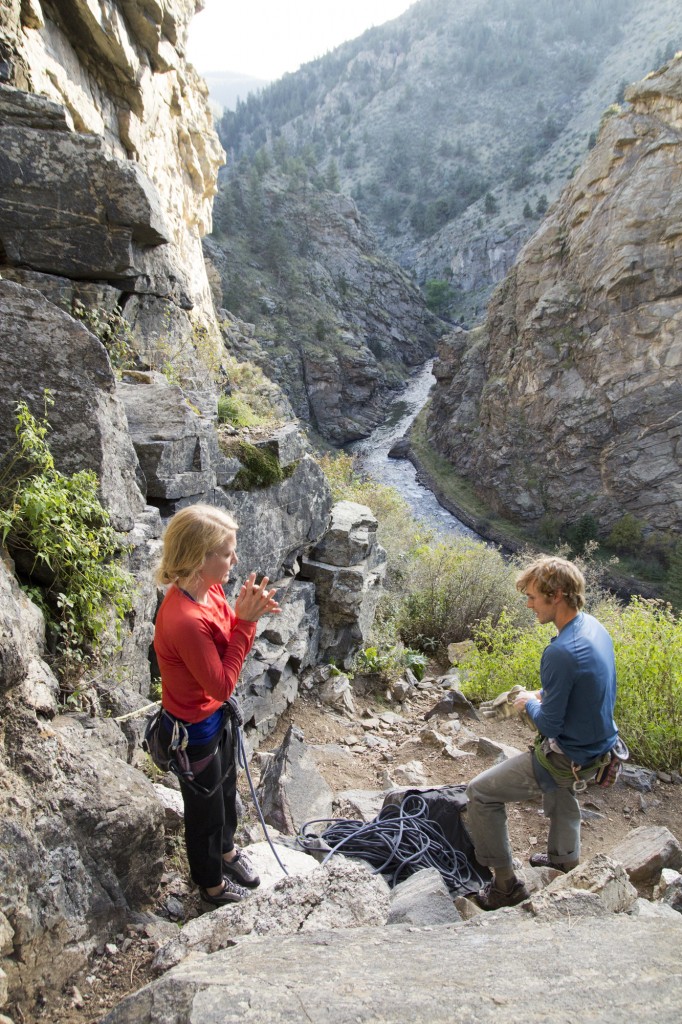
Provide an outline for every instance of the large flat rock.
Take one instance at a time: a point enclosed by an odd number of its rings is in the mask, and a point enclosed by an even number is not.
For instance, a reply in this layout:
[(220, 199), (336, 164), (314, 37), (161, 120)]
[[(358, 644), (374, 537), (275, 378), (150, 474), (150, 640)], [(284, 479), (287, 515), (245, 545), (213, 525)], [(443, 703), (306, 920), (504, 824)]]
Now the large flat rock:
[(682, 978), (679, 967), (680, 925), (671, 920), (644, 920), (611, 916), (605, 919), (581, 918), (561, 926), (526, 919), (521, 911), (485, 916), (469, 923), (422, 928), (398, 925), (383, 929), (369, 928), (257, 939), (212, 955), (193, 958), (122, 1003), (104, 1019), (104, 1024), (285, 1024), (313, 1021), (317, 1024), (487, 1024), (577, 1024), (614, 1024), (626, 1019), (642, 1024), (679, 1024), (682, 1001)]

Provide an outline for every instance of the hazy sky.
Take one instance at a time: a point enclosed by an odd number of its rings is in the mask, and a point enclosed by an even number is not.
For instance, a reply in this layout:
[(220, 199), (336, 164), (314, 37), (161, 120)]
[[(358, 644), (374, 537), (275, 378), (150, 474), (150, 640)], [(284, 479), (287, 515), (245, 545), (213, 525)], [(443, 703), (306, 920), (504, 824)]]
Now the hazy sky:
[(323, 0), (205, 0), (205, 10), (195, 16), (190, 26), (188, 54), (192, 63), (202, 72), (225, 70), (270, 80), (281, 77), (285, 72), (294, 72), (302, 64), (318, 57), (349, 39), (355, 38), (368, 28), (393, 19), (405, 11), (416, 0)]

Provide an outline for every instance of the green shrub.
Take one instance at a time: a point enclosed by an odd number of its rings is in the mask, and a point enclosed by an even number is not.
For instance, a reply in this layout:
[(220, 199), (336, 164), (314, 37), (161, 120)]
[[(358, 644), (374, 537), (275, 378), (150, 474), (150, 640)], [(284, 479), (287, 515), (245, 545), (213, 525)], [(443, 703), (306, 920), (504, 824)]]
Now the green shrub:
[(406, 592), (397, 611), (398, 632), (405, 643), (418, 649), (446, 651), (448, 644), (470, 638), (474, 626), (487, 618), (497, 623), (505, 608), (511, 609), (509, 615), (513, 621), (526, 622), (529, 615), (515, 587), (516, 567), (506, 563), (497, 550), (462, 538), (451, 538), (419, 547), (410, 553), (404, 576)]
[(566, 530), (566, 538), (575, 552), (579, 554), (583, 553), (587, 545), (596, 539), (598, 534), (598, 523), (595, 517), (588, 513), (581, 516), (576, 523), (570, 525)]
[(608, 547), (622, 554), (634, 554), (641, 550), (643, 539), (643, 524), (630, 513), (628, 513), (616, 522), (610, 532), (606, 543)]
[(98, 648), (111, 625), (118, 631), (124, 617), (131, 608), (134, 580), (116, 561), (118, 545), (108, 514), (99, 501), (97, 475), (91, 471), (83, 471), (67, 476), (57, 470), (46, 438), (49, 428), (47, 418), (37, 421), (22, 401), (17, 408), (17, 445), (0, 463), (0, 538), (17, 560), (22, 562), (31, 581), (30, 594), (40, 603), (46, 616), (49, 637), (56, 656), (56, 668), (64, 683), (73, 684), (98, 657)]
[(655, 769), (679, 770), (682, 765), (682, 618), (664, 603), (633, 598), (627, 608), (602, 610), (600, 616), (614, 640), (618, 678), (618, 698), (616, 708), (616, 721), (630, 749), (633, 760)]
[(237, 428), (250, 427), (258, 425), (258, 418), (242, 395), (222, 395), (218, 397), (218, 421), (222, 424), (228, 424)]
[(423, 678), (426, 668), (426, 658), (421, 652), (405, 647), (399, 642), (391, 645), (384, 645), (370, 646), (360, 651), (355, 660), (355, 670), (361, 674), (378, 675), (385, 680), (398, 679), (408, 667), (419, 681)]
[(227, 455), (235, 457), (242, 463), (242, 468), (237, 474), (229, 486), (231, 490), (251, 490), (270, 487), (284, 480), (294, 470), (287, 466), (288, 474), (281, 466), (275, 453), (264, 447), (258, 447), (240, 439), (234, 439), (221, 443), (221, 448)]
[(496, 623), (489, 618), (484, 620), (475, 627), (472, 632), (476, 648), (468, 655), (463, 674), (462, 689), (470, 699), (478, 701), (488, 700), (518, 684), (532, 690), (540, 687), (540, 660), (542, 652), (555, 632), (554, 627), (535, 625), (528, 628), (521, 628), (505, 609)]

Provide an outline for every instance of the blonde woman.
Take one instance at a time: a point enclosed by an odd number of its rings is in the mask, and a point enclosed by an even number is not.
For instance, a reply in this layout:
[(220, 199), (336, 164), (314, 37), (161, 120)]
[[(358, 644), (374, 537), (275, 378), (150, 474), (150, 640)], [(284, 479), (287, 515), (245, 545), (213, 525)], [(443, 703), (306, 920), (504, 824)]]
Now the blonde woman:
[(254, 639), (257, 621), (265, 614), (280, 612), (273, 590), (267, 590), (267, 576), (257, 585), (255, 573), (251, 573), (241, 588), (232, 611), (222, 591), (236, 562), (237, 524), (228, 513), (211, 505), (197, 504), (180, 510), (170, 521), (164, 533), (162, 556), (156, 579), (169, 585), (156, 620), (154, 645), (161, 673), (164, 741), (170, 744), (176, 722), (187, 728), (188, 745), (185, 751), (194, 772), (194, 782), (180, 781), (184, 805), (186, 847), (192, 880), (199, 886), (203, 902), (220, 907), (240, 900), (261, 882), (245, 854), (233, 845), (237, 823), (236, 800), (236, 768), (230, 718), (224, 706), (232, 695)]

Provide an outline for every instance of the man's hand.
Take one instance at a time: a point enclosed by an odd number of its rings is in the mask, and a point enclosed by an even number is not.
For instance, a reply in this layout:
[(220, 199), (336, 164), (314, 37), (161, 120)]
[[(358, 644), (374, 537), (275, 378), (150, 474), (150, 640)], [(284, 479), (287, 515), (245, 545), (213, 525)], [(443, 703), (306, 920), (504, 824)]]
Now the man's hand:
[(533, 691), (521, 690), (518, 694), (514, 702), (514, 707), (516, 711), (521, 712), (525, 710), (526, 705), (529, 700), (534, 699), (541, 700), (541, 691)]

